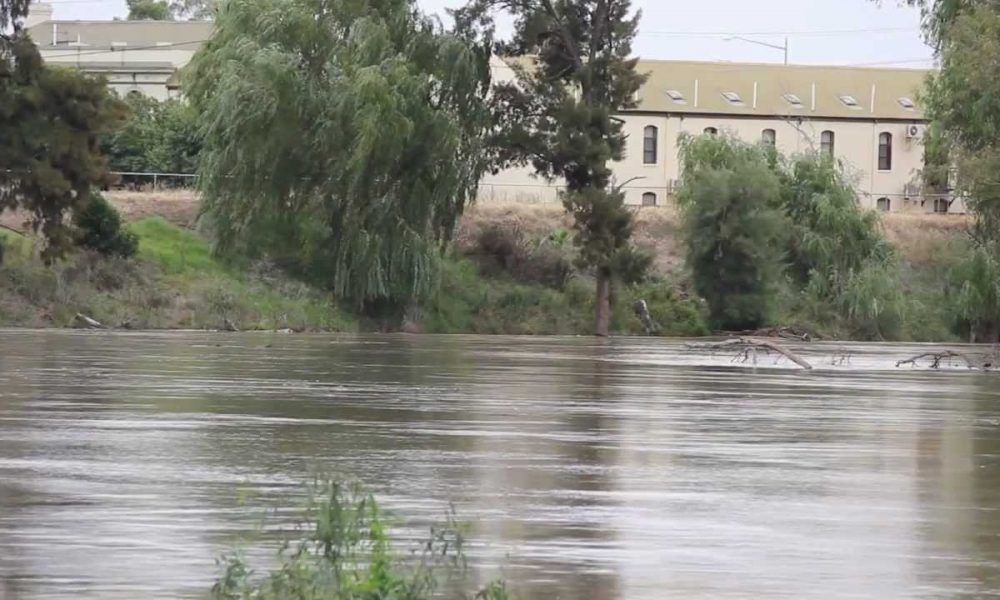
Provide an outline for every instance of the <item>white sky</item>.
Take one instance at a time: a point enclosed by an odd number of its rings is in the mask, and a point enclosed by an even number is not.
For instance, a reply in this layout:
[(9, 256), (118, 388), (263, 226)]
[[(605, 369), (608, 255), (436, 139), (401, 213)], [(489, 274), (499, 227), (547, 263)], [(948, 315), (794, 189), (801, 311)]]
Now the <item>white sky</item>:
[[(893, 0), (885, 0), (879, 5), (868, 0), (633, 0), (634, 6), (644, 11), (635, 51), (644, 58), (769, 62), (781, 62), (782, 51), (734, 40), (724, 41), (725, 35), (740, 34), (761, 41), (781, 45), (786, 33), (789, 39), (790, 62), (808, 64), (876, 64), (880, 66), (924, 67), (931, 64), (931, 51), (923, 44), (919, 30), (919, 15), (916, 9), (897, 6)], [(57, 19), (106, 19), (127, 14), (124, 0), (51, 0)], [(460, 6), (465, 0), (417, 0), (426, 12), (443, 13), (443, 8)]]

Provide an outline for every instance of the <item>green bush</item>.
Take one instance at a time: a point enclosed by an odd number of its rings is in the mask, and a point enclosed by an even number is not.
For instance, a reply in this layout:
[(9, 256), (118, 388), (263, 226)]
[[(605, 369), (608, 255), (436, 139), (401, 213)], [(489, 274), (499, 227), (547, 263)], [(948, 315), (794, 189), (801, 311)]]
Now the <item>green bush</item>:
[(770, 164), (771, 157), (766, 149), (729, 138), (704, 135), (682, 141), (682, 152), (684, 185), (677, 197), (683, 212), (688, 264), (691, 270), (696, 291), (707, 302), (710, 321), (714, 327), (729, 330), (753, 329), (768, 324), (775, 310), (775, 298), (781, 275), (784, 217), (777, 207), (780, 190), (779, 181)]
[(74, 215), (74, 222), (78, 230), (76, 244), (81, 247), (96, 251), (102, 254), (127, 258), (135, 255), (138, 247), (138, 241), (135, 235), (123, 229), (121, 219), (117, 210), (112, 206), (100, 194), (94, 194), (87, 205)]
[(281, 566), (263, 578), (254, 578), (252, 570), (238, 553), (223, 558), (224, 571), (212, 589), (212, 598), (219, 600), (241, 600), (251, 598), (262, 600), (327, 600), (430, 600), (447, 591), (448, 597), (485, 600), (505, 600), (509, 597), (505, 584), (498, 580), (475, 593), (467, 591), (469, 578), (464, 553), (465, 536), (462, 527), (451, 517), (443, 527), (432, 528), (429, 538), (409, 557), (401, 556), (393, 550), (385, 518), (373, 496), (362, 491), (356, 486), (346, 486), (333, 482), (321, 482), (314, 486), (303, 518), (296, 530), (298, 535), (283, 544), (279, 553)]

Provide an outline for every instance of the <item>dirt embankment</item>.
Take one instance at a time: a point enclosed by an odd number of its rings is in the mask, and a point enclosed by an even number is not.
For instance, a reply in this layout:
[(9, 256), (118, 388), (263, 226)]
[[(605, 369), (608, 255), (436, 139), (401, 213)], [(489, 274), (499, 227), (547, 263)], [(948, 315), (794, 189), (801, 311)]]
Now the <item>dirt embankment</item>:
[[(945, 215), (918, 213), (890, 213), (882, 216), (887, 239), (913, 264), (923, 264), (931, 261), (936, 253), (950, 240), (962, 237), (968, 229), (969, 219), (966, 215)], [(481, 203), (470, 208), (460, 222), (456, 235), (457, 242), (462, 246), (470, 244), (479, 230), (490, 225), (516, 225), (530, 238), (541, 238), (561, 228), (569, 228), (572, 222), (559, 205)], [(105, 195), (121, 212), (127, 221), (137, 221), (150, 216), (159, 216), (176, 225), (191, 227), (196, 223), (198, 212), (198, 199), (195, 193), (185, 191), (161, 192), (110, 192)], [(679, 240), (679, 216), (673, 207), (642, 208), (638, 212), (634, 238), (637, 244), (654, 255), (656, 270), (661, 273), (674, 272), (683, 263), (683, 252)], [(7, 214), (0, 223), (12, 227), (19, 227), (25, 219), (15, 214)]]
[[(470, 208), (462, 218), (456, 232), (456, 241), (461, 246), (470, 245), (480, 229), (493, 225), (516, 225), (531, 239), (544, 237), (559, 229), (568, 229), (572, 222), (561, 206), (552, 204), (481, 203)], [(198, 198), (192, 192), (176, 191), (155, 193), (141, 192), (111, 192), (104, 194), (120, 211), (127, 221), (136, 221), (149, 216), (159, 216), (174, 224), (187, 227), (193, 226), (198, 217)], [(654, 254), (656, 271), (667, 273), (674, 271), (682, 262), (677, 233), (679, 218), (673, 207), (657, 207), (639, 209), (634, 236), (637, 245)]]

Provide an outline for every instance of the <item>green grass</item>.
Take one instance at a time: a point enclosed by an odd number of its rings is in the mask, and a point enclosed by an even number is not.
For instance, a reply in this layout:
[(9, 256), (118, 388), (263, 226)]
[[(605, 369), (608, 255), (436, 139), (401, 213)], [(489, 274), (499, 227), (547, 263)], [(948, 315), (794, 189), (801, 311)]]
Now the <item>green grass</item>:
[(170, 224), (156, 217), (133, 223), (129, 229), (139, 237), (139, 254), (132, 260), (100, 256), (91, 252), (78, 252), (48, 268), (40, 262), (30, 239), (4, 232), (5, 257), (0, 269), (0, 326), (71, 326), (78, 312), (113, 327), (126, 326), (145, 329), (174, 328), (222, 328), (229, 322), (241, 329), (280, 329), (338, 331), (357, 330), (357, 322), (328, 294), (287, 277), (261, 264), (233, 266), (214, 258), (208, 242), (195, 233)]
[(199, 275), (220, 274), (225, 271), (222, 264), (213, 257), (209, 243), (190, 230), (186, 230), (173, 225), (158, 217), (151, 217), (132, 224), (128, 229), (139, 237), (139, 257), (157, 265), (163, 273), (175, 275), (192, 274)]

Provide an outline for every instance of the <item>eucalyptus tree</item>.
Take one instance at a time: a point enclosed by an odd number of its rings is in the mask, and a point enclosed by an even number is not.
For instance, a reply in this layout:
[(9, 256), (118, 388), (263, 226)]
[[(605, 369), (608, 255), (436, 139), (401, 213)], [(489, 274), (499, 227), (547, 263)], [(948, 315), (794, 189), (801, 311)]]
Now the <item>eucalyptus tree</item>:
[(932, 137), (927, 140), (932, 169), (928, 172), (940, 187), (948, 178), (943, 171), (954, 169), (954, 186), (975, 218), (972, 230), (972, 245), (965, 261), (955, 272), (955, 283), (962, 291), (956, 300), (958, 317), (970, 327), (972, 337), (981, 341), (1000, 341), (1000, 308), (996, 278), (1000, 261), (1000, 165), (1000, 4), (994, 0), (909, 0), (909, 4), (921, 6), (926, 38), (935, 53), (940, 68), (930, 75), (922, 98), (926, 113), (932, 121)]
[(23, 26), (28, 7), (28, 0), (0, 0), (0, 211), (20, 210), (25, 212), (31, 225), (45, 236), (47, 243), (42, 255), (47, 261), (56, 258), (72, 243), (72, 227), (66, 216), (68, 212), (85, 208), (91, 199), (91, 188), (109, 181), (105, 162), (99, 148), (100, 137), (116, 127), (123, 117), (122, 106), (112, 97), (103, 81), (67, 68), (46, 66)]
[(517, 164), (531, 164), (539, 176), (566, 183), (561, 197), (566, 210), (573, 215), (580, 266), (592, 269), (596, 277), (595, 334), (604, 336), (610, 331), (611, 289), (613, 278), (628, 280), (640, 276), (651, 259), (632, 247), (633, 213), (626, 204), (621, 182), (614, 181), (611, 163), (624, 159), (626, 140), (620, 113), (636, 106), (636, 96), (646, 77), (636, 70), (638, 59), (631, 55), (641, 13), (632, 10), (630, 0), (474, 0), (455, 14), (460, 27), (483, 30), (487, 39), (493, 35), (495, 14), (506, 13), (515, 18), (512, 38), (494, 45), (497, 53), (515, 67), (516, 81), (495, 85), (495, 104), (507, 129), (497, 139), (500, 160)]
[(309, 276), (322, 277), (337, 295), (370, 309), (397, 308), (430, 292), (435, 286), (442, 246), (450, 239), (458, 218), (474, 196), (486, 163), (484, 144), (492, 119), (485, 100), (490, 85), (489, 48), (462, 35), (445, 31), (439, 22), (420, 13), (412, 0), (231, 0), (218, 7), (213, 38), (194, 58), (186, 79), (189, 98), (199, 114), (202, 148), (199, 171), (205, 211), (213, 224), (219, 249), (281, 254)]

